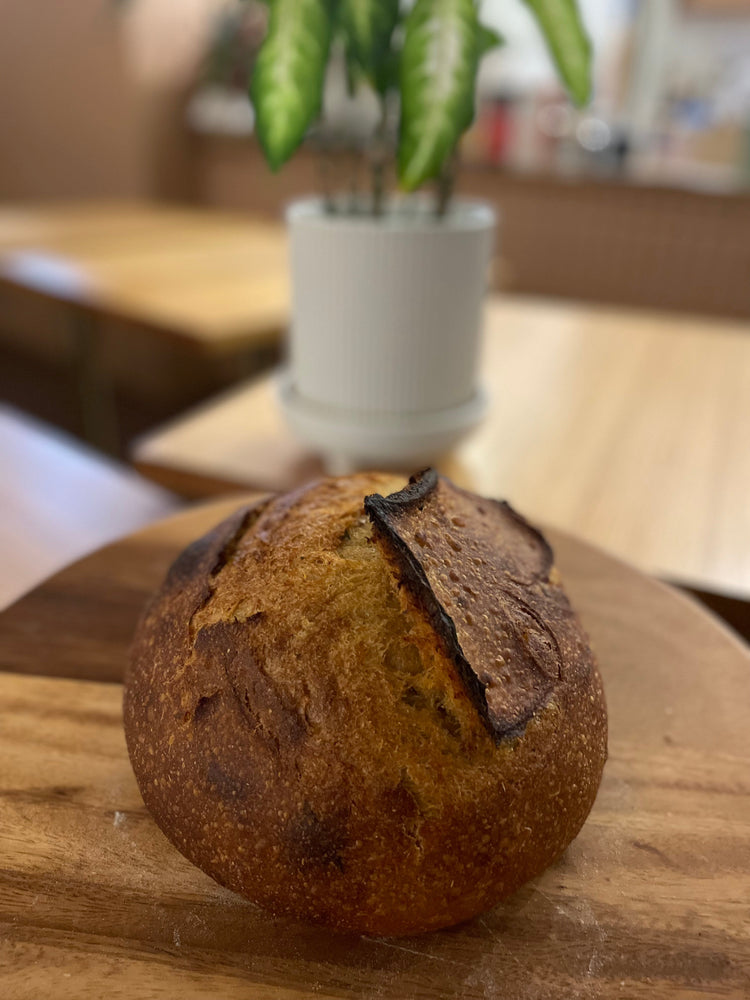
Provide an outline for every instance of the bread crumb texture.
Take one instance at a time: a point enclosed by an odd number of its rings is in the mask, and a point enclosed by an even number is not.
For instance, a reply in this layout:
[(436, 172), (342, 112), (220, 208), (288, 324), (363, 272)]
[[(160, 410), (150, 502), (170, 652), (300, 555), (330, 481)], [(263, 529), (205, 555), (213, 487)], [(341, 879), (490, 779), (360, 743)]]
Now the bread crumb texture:
[(383, 935), (414, 933), (455, 924), (490, 907), (554, 861), (577, 834), (593, 804), (606, 756), (606, 713), (601, 682), (585, 635), (564, 594), (546, 540), (507, 505), (474, 496), (429, 471), (409, 482), (377, 473), (323, 480), (240, 511), (180, 554), (137, 628), (125, 690), (125, 726), (129, 752), (145, 803), (166, 835), (186, 857), (221, 883), (273, 912), (350, 931)]

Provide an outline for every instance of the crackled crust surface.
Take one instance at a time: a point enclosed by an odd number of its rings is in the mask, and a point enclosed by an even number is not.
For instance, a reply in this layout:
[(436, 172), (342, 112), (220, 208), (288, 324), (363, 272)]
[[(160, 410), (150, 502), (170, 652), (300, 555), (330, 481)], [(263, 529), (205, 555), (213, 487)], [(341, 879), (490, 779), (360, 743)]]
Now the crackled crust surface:
[(606, 717), (601, 683), (583, 632), (558, 582), (546, 540), (506, 505), (481, 499), (428, 472), (410, 483), (378, 474), (318, 482), (239, 512), (181, 554), (139, 625), (126, 684), (125, 721), (129, 751), (145, 802), (165, 833), (186, 856), (222, 883), (274, 911), (362, 933), (408, 933), (448, 925), (479, 913), (552, 862), (577, 833), (593, 803), (606, 754)]

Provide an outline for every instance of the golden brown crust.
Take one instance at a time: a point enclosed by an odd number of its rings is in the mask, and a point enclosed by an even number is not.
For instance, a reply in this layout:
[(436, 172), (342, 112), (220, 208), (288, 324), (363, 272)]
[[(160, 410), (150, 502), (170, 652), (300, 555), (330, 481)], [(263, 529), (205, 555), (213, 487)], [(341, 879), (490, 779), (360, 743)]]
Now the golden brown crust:
[(583, 632), (559, 585), (550, 581), (551, 553), (542, 536), (507, 507), (466, 494), (440, 478), (425, 475), (396, 497), (402, 482), (378, 474), (319, 482), (240, 512), (181, 555), (139, 626), (126, 685), (125, 724), (130, 754), (145, 802), (166, 834), (186, 856), (222, 883), (274, 911), (364, 933), (408, 933), (449, 925), (481, 912), (552, 862), (575, 836), (593, 803), (606, 754), (606, 717), (601, 684)]

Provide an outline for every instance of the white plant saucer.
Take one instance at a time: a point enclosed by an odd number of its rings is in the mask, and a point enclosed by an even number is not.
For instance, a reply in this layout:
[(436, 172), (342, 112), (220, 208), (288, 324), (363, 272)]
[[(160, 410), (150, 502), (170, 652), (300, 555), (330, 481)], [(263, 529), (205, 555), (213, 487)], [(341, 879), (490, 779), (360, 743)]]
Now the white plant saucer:
[(479, 423), (486, 411), (488, 402), (486, 394), (480, 387), (469, 401), (456, 406), (424, 412), (408, 412), (357, 411), (328, 406), (302, 397), (293, 385), (289, 369), (284, 368), (277, 375), (277, 392), (282, 411), (290, 427), (301, 439), (321, 453), (327, 469), (332, 474), (345, 474), (363, 468), (403, 468), (413, 472), (446, 452)]

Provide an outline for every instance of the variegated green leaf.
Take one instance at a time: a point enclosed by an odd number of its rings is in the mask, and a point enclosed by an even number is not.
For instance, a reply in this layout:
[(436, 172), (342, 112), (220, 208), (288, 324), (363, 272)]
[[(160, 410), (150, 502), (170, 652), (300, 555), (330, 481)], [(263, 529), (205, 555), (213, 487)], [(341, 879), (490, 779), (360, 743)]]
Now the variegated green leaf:
[(473, 120), (475, 85), (479, 54), (477, 13), (474, 0), (418, 0), (407, 19), (400, 71), (401, 103), (401, 123), (398, 159), (400, 184), (407, 190), (413, 190), (425, 181), (438, 175), (461, 135)]
[(583, 25), (576, 0), (525, 0), (535, 16), (544, 35), (561, 78), (574, 101), (579, 105), (587, 103), (591, 95), (591, 44)]
[(332, 29), (329, 0), (272, 0), (267, 34), (259, 52), (253, 74), (250, 92), (255, 111), (257, 136), (269, 164), (274, 171), (286, 162), (302, 141), (310, 125), (320, 112)]
[(399, 12), (399, 0), (338, 0), (339, 17), (345, 36), (347, 49), (357, 61), (365, 75), (378, 90), (383, 91), (387, 86), (386, 62), (389, 51), (391, 36), (397, 21)]

